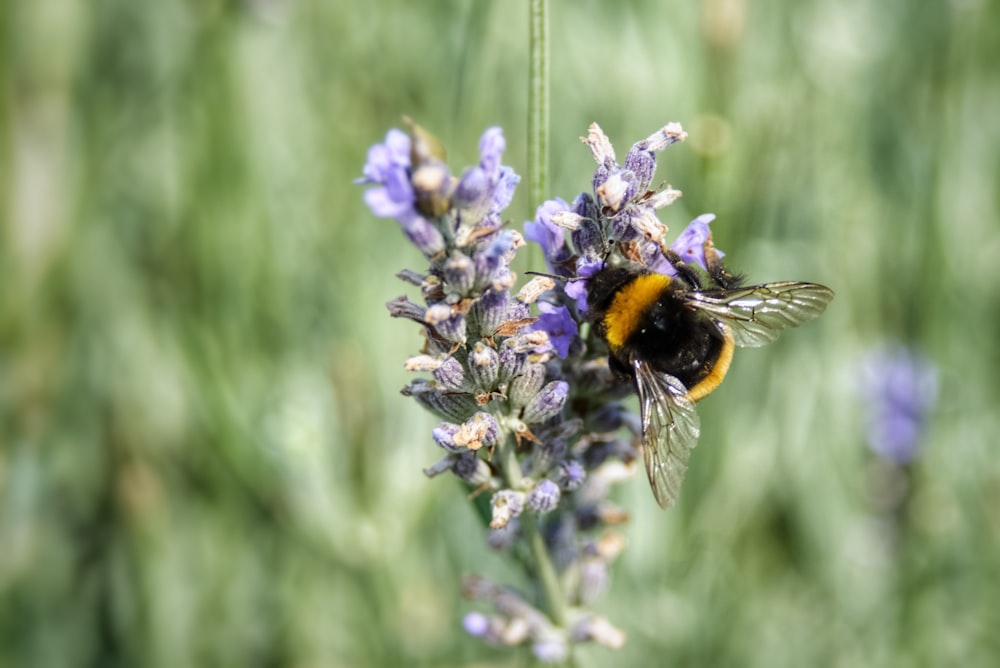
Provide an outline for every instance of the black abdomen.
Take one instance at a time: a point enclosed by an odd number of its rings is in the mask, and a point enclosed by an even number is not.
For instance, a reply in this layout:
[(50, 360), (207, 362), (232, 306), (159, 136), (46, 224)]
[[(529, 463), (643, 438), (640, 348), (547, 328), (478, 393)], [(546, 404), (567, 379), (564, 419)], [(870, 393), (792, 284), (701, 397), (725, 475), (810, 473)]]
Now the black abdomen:
[[(674, 376), (690, 390), (711, 372), (723, 349), (724, 339), (716, 325), (696, 312), (684, 306), (682, 302), (671, 294), (665, 294), (650, 306), (649, 310), (640, 327), (630, 336), (622, 353), (638, 354), (655, 370)], [(629, 359), (617, 360), (628, 368)]]

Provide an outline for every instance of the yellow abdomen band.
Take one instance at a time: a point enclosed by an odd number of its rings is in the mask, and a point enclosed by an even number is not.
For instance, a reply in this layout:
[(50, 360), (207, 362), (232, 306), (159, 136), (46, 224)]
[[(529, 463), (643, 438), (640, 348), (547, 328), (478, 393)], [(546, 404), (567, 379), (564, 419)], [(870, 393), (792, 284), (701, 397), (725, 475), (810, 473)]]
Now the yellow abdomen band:
[(631, 335), (635, 332), (648, 309), (670, 285), (671, 277), (656, 273), (637, 275), (633, 280), (618, 290), (604, 318), (607, 342), (613, 352), (619, 351)]
[(699, 401), (717, 388), (724, 378), (731, 364), (735, 347), (733, 337), (727, 325), (723, 330), (724, 340), (719, 355), (713, 363), (711, 370), (704, 378), (688, 390), (688, 397), (693, 401)]

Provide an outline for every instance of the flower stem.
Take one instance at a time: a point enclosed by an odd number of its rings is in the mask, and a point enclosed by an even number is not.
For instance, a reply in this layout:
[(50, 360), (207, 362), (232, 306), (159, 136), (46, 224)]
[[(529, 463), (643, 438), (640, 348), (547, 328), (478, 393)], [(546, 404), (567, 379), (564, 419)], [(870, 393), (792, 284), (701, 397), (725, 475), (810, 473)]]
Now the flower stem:
[[(520, 517), (522, 530), (531, 550), (539, 583), (544, 594), (547, 612), (554, 625), (558, 627), (566, 627), (566, 603), (558, 575), (550, 556), (536, 518), (529, 512), (523, 512)], [(501, 446), (503, 469), (511, 489), (520, 489), (522, 478), (519, 461), (516, 454), (516, 440), (510, 435)]]
[(550, 86), (548, 37), (549, 31), (548, 0), (530, 0), (530, 21), (529, 82), (528, 155), (529, 165), (528, 169), (530, 218), (534, 213), (534, 208), (541, 204), (547, 191), (549, 116), (549, 90)]

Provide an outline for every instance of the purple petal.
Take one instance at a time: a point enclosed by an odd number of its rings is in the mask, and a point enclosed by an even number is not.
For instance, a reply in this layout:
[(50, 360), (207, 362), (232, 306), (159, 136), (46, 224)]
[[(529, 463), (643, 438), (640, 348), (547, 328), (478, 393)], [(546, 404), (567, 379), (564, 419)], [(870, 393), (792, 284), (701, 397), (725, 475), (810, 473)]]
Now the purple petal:
[(492, 208), (494, 212), (499, 212), (505, 209), (511, 202), (517, 185), (519, 184), (520, 176), (515, 173), (512, 168), (505, 166), (500, 169), (498, 178), (494, 186), (494, 190), (492, 198)]
[[(707, 266), (704, 249), (704, 244), (710, 237), (709, 223), (715, 219), (715, 214), (703, 214), (692, 221), (671, 245), (671, 249), (678, 253), (683, 261), (690, 264), (697, 264), (707, 270)], [(725, 253), (719, 252), (721, 258)]]
[(568, 204), (563, 200), (558, 198), (553, 200), (548, 200), (537, 207), (535, 220), (526, 222), (524, 236), (528, 241), (532, 241), (542, 246), (546, 259), (550, 261), (561, 256), (566, 249), (565, 244), (565, 230), (552, 222), (551, 218), (554, 213), (569, 210)]
[(502, 129), (498, 127), (491, 127), (485, 131), (480, 140), (479, 147), (481, 159), (480, 160), (480, 165), (487, 174), (493, 175), (499, 170), (502, 157), (505, 147), (505, 140)]
[(455, 205), (459, 208), (470, 209), (480, 204), (485, 198), (489, 191), (489, 180), (485, 171), (480, 167), (474, 167), (467, 170), (460, 179), (456, 187), (453, 198)]
[[(587, 297), (587, 280), (578, 280), (565, 283), (565, 294), (576, 301), (577, 306), (579, 313), (584, 313), (588, 310)], [(598, 272), (604, 265), (604, 260), (589, 259), (585, 259), (577, 263), (577, 276), (589, 278)]]
[(539, 309), (541, 313), (538, 319), (531, 327), (532, 331), (544, 331), (548, 334), (550, 342), (560, 358), (565, 358), (568, 354), (570, 345), (579, 332), (578, 326), (566, 307), (553, 305), (546, 302), (539, 302)]

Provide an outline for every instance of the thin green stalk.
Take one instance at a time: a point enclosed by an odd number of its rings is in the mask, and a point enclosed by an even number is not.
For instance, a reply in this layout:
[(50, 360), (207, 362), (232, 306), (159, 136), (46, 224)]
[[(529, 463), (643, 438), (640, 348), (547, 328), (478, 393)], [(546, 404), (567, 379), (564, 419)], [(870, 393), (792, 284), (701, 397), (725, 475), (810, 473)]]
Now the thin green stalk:
[[(535, 518), (525, 511), (520, 517), (522, 529), (530, 547), (544, 595), (548, 614), (555, 626), (564, 627), (566, 623), (566, 602), (558, 575)], [(501, 447), (503, 451), (501, 459), (510, 489), (520, 489), (522, 479), (520, 465), (516, 455), (516, 443), (512, 436), (507, 438)]]
[(548, 0), (530, 0), (530, 18), (529, 93), (528, 144), (529, 217), (533, 217), (535, 207), (543, 202), (547, 191), (549, 122), (549, 91), (550, 85), (548, 36), (549, 32)]
[[(529, 217), (533, 217), (535, 208), (544, 201), (548, 188), (549, 152), (549, 95), (550, 85), (549, 62), (549, 25), (548, 0), (530, 0), (530, 35), (528, 116), (528, 149)], [(521, 515), (521, 525), (533, 555), (538, 578), (544, 593), (548, 613), (555, 626), (566, 627), (566, 602), (558, 574), (550, 556), (536, 519), (528, 513)], [(519, 489), (521, 480), (520, 464), (516, 456), (516, 445), (511, 438), (505, 444), (505, 469), (511, 488)]]

